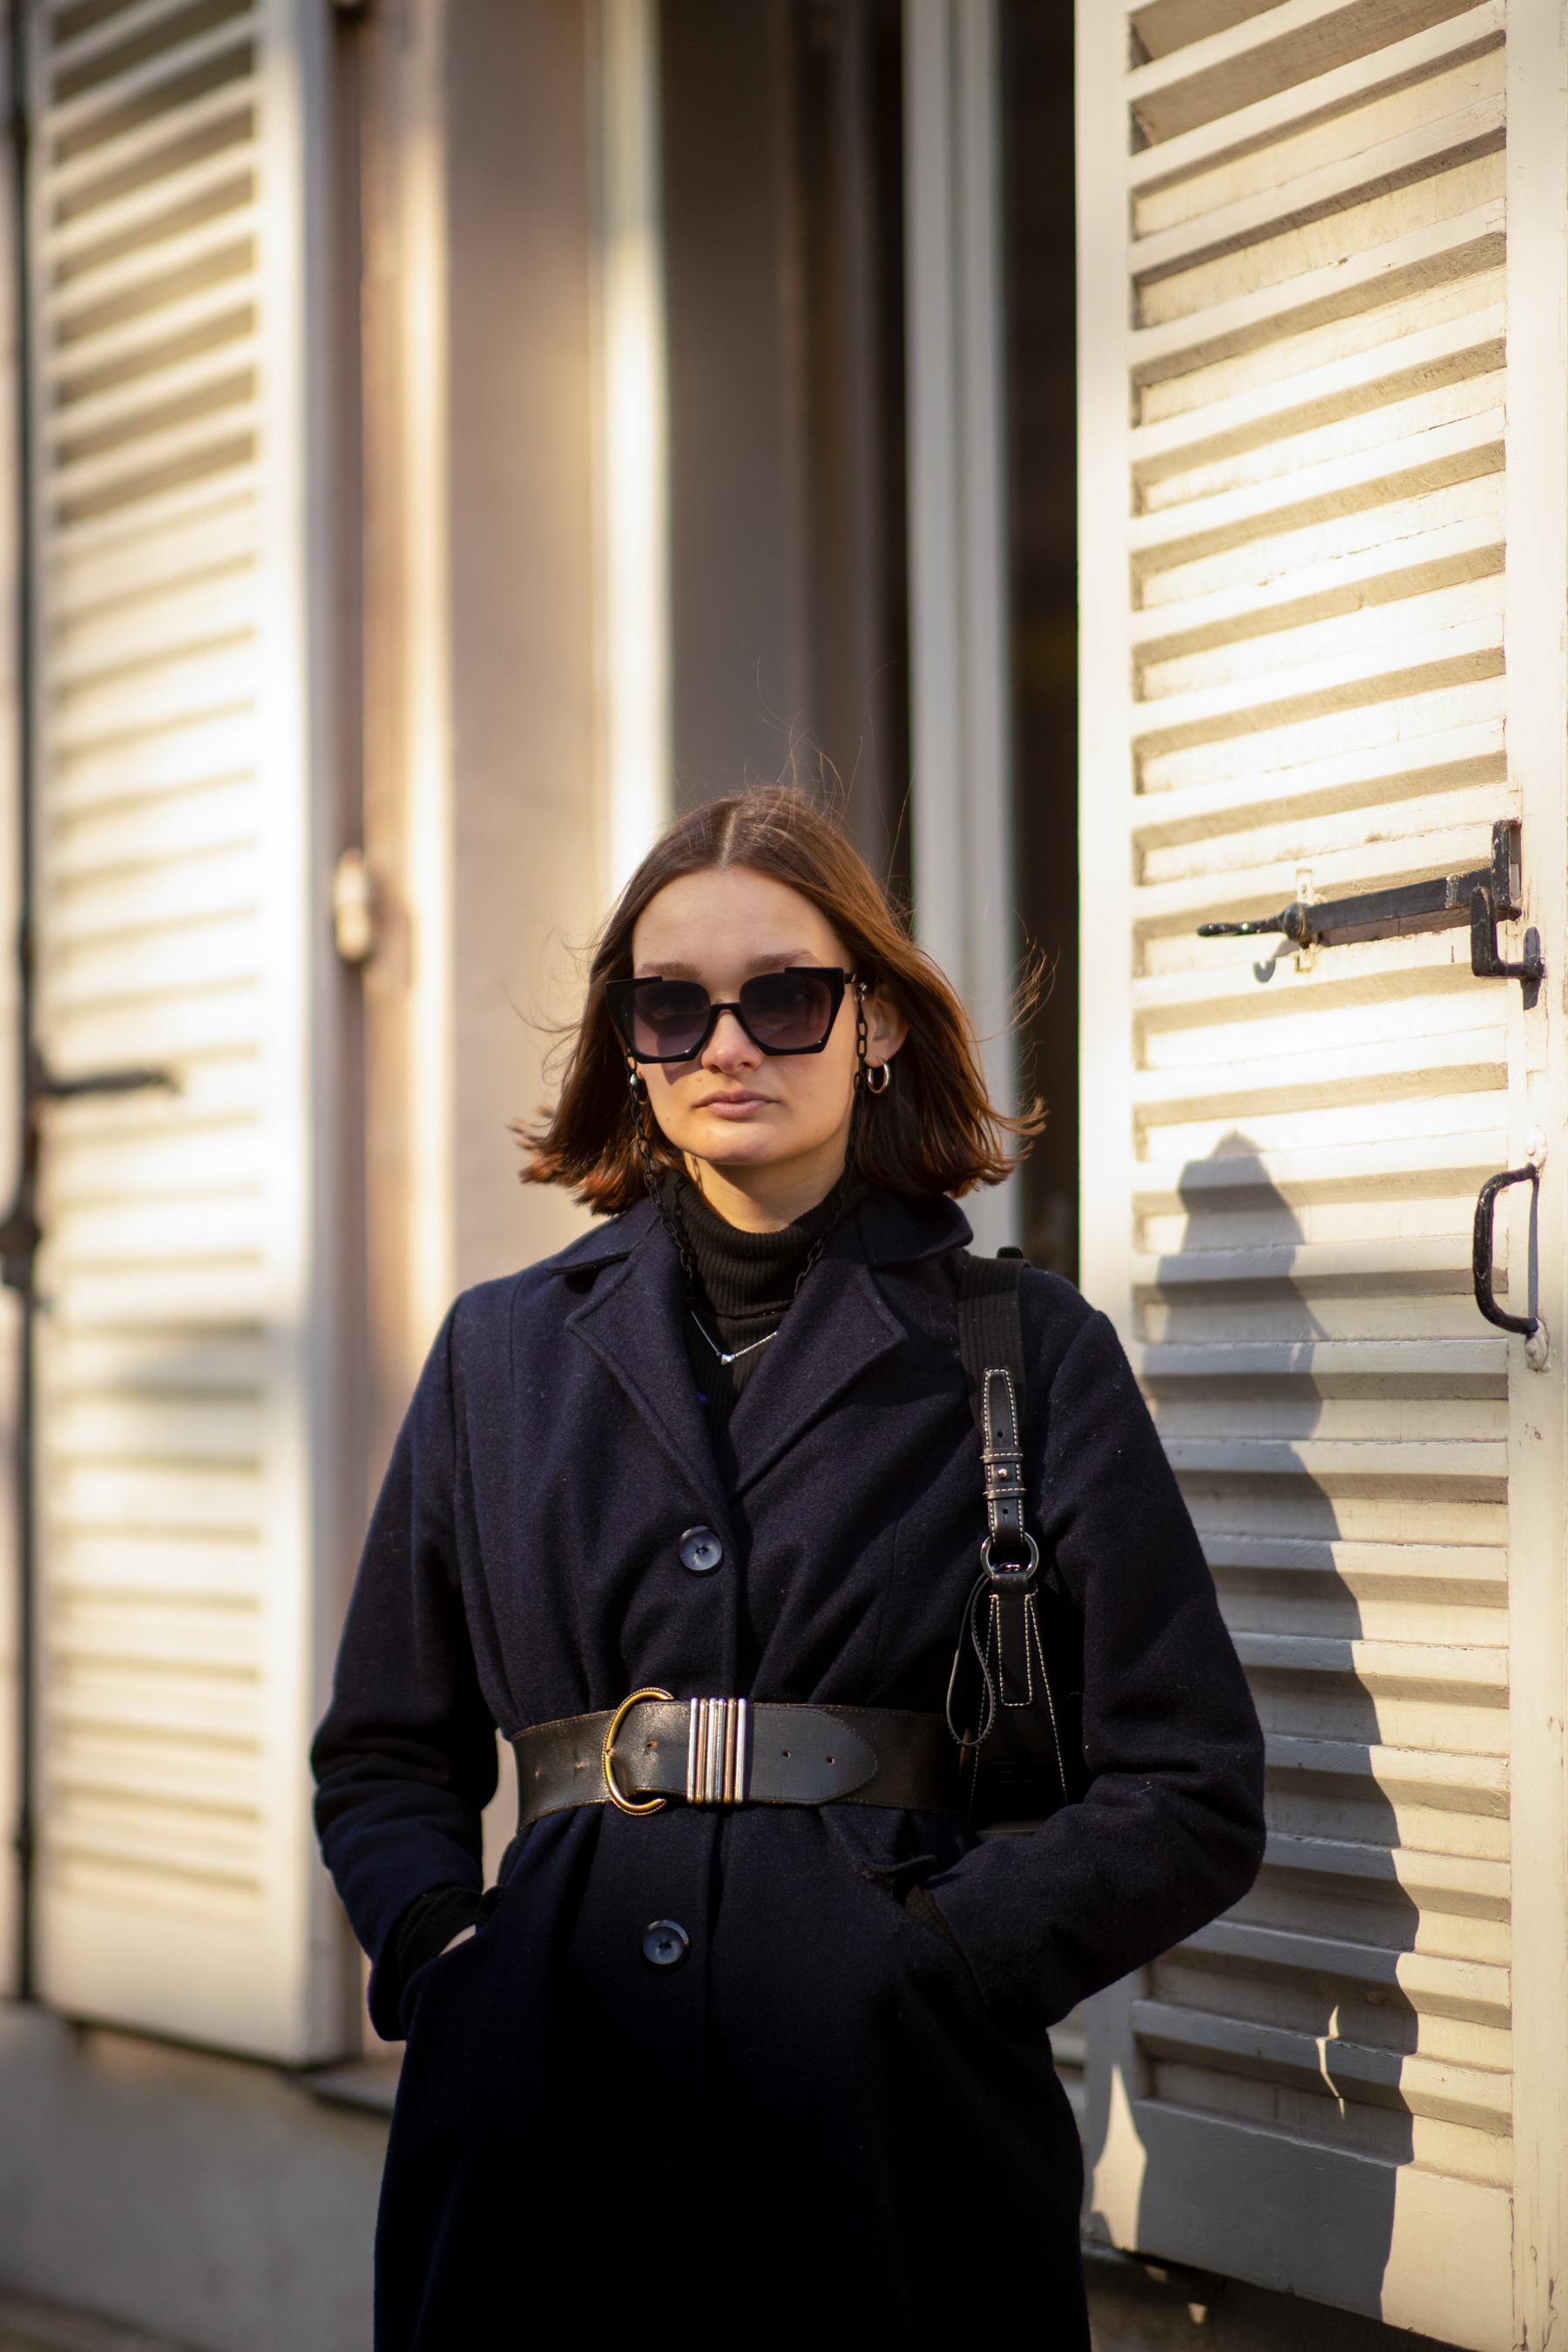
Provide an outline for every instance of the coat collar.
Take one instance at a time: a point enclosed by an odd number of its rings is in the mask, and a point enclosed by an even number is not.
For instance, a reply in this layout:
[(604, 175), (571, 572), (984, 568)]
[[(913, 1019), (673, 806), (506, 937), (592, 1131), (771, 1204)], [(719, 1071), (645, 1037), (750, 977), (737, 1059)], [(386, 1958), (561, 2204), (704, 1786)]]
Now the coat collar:
[(877, 1191), (868, 1197), (850, 1223), (858, 1227), (866, 1263), (879, 1266), (917, 1263), (968, 1245), (973, 1237), (971, 1226), (956, 1202), (944, 1195), (922, 1198)]
[(656, 1221), (652, 1202), (645, 1197), (628, 1211), (596, 1224), (544, 1263), (544, 1270), (567, 1273), (610, 1264), (628, 1257)]
[[(773, 1465), (815, 1419), (877, 1362), (905, 1342), (905, 1328), (881, 1297), (870, 1269), (915, 1263), (958, 1249), (972, 1238), (967, 1220), (950, 1199), (918, 1200), (879, 1192), (871, 1195), (837, 1232), (736, 1404), (730, 1426), (742, 1490)], [(678, 1261), (650, 1202), (646, 1201), (571, 1246), (552, 1262), (564, 1276), (603, 1267), (589, 1297), (565, 1319), (606, 1366), (692, 1485), (717, 1509), (717, 1470), (685, 1349)]]
[[(967, 1220), (956, 1202), (943, 1195), (923, 1198), (874, 1191), (847, 1222), (844, 1233), (858, 1234), (861, 1254), (868, 1265), (879, 1266), (914, 1263), (967, 1245), (973, 1237)], [(625, 1260), (660, 1228), (652, 1202), (645, 1198), (626, 1213), (595, 1226), (546, 1263), (565, 1274)], [(834, 1250), (841, 1248), (841, 1236), (835, 1236)]]

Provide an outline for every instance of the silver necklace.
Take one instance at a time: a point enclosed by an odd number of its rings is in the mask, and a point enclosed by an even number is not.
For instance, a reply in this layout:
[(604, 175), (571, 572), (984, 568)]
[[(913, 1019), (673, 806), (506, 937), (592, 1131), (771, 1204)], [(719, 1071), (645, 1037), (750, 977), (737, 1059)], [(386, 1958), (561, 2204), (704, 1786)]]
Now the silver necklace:
[(732, 1351), (726, 1352), (708, 1331), (689, 1305), (688, 1310), (698, 1331), (712, 1350), (721, 1365), (728, 1367), (745, 1355), (753, 1352), (778, 1336), (777, 1328), (761, 1339)]

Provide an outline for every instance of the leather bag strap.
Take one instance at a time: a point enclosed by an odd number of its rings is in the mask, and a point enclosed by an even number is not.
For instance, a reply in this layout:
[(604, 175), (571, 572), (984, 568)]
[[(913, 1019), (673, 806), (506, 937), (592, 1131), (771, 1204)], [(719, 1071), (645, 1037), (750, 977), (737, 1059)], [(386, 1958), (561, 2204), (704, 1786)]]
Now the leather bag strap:
[(992, 1259), (966, 1256), (960, 1276), (958, 1305), (960, 1354), (971, 1383), (971, 1407), (982, 1435), (985, 1504), (992, 1560), (1024, 1562), (1028, 1557), (1024, 1524), (1025, 1504), (1022, 1439), (1025, 1396), (1025, 1354), (1018, 1287), (1025, 1263), (1020, 1253)]
[(960, 1274), (958, 1296), (960, 1355), (974, 1386), (970, 1402), (976, 1425), (984, 1431), (983, 1409), (980, 1397), (980, 1375), (984, 1367), (1000, 1366), (1010, 1371), (1021, 1412), (1026, 1390), (1025, 1351), (1019, 1300), (1019, 1286), (1026, 1263), (1020, 1252), (1011, 1251), (992, 1259), (966, 1254)]

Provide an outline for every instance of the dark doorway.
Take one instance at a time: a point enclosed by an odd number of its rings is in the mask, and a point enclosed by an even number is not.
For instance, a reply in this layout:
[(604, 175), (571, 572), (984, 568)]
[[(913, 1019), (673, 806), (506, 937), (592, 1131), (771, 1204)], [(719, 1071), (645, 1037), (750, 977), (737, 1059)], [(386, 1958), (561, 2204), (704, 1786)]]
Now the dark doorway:
[(1079, 1174), (1078, 1034), (1076, 324), (1073, 16), (1068, 0), (1002, 0), (1000, 14), (1013, 635), (1015, 802), (1020, 908), (1026, 931), (1051, 961), (1055, 978), (1032, 1029), (1033, 1083), (1048, 1106), (1049, 1126), (1025, 1166), (1025, 1240), (1032, 1261), (1076, 1279)]
[[(678, 805), (689, 808), (746, 780), (788, 774), (837, 800), (875, 870), (908, 893), (910, 737), (907, 616), (901, 45), (900, 0), (662, 0), (660, 21), (671, 444), (674, 740)], [(1050, 1110), (1048, 1129), (1026, 1166), (1024, 1241), (1035, 1263), (1076, 1276), (1078, 1185), (1077, 562), (1073, 37), (1069, 0), (999, 0), (1016, 867), (1022, 930), (1048, 958), (1053, 983), (1026, 1040), (1027, 1076)]]
[(906, 612), (901, 89), (899, 0), (663, 0), (660, 18), (671, 461), (674, 751), (678, 804), (688, 808), (743, 781), (788, 773), (835, 800), (875, 871), (907, 888), (909, 738)]

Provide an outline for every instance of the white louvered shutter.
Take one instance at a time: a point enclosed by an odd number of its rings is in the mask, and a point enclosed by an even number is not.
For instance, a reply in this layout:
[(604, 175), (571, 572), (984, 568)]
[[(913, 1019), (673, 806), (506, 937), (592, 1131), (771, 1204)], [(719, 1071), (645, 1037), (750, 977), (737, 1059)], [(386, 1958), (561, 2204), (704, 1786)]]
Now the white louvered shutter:
[(306, 1753), (318, 1685), (323, 1558), (331, 1539), (331, 1249), (323, 1249), (335, 1095), (322, 1011), (331, 935), (318, 911), (324, 497), (311, 457), (323, 341), (310, 290), (323, 240), (311, 209), (325, 8), (303, 0), (71, 0), (33, 16), (33, 257), (39, 621), (37, 925), (41, 1042), (58, 1077), (152, 1064), (174, 1073), (179, 1091), (62, 1101), (48, 1113), (42, 1213), (38, 1475), (42, 1564), (40, 1948), (45, 1997), (66, 2011), (283, 2059), (321, 2053), (334, 2041), (336, 1976), (310, 1840)]
[[(1373, 2314), (1486, 2352), (1545, 2341), (1562, 2256), (1564, 2126), (1563, 1188), (1564, 403), (1563, 48), (1559, 0), (1079, 1), (1084, 700), (1085, 1287), (1122, 1326), (1194, 1513), (1268, 1733), (1269, 1848), (1256, 1890), (1233, 1912), (1094, 2005), (1088, 2088), (1094, 2228), (1118, 2243)], [(1541, 929), (1549, 977), (1531, 1012), (1518, 982), (1474, 977), (1466, 929), (1271, 957), (1279, 939), (1198, 940), (1196, 926), (1487, 865), (1494, 820), (1521, 818), (1527, 919)], [(1471, 1294), (1471, 1216), (1484, 1178), (1523, 1160), (1532, 1127), (1550, 1143), (1532, 1244), (1528, 1184), (1499, 1206), (1499, 1286), (1515, 1313), (1534, 1284), (1555, 1348), (1544, 1372), (1479, 1314)]]

